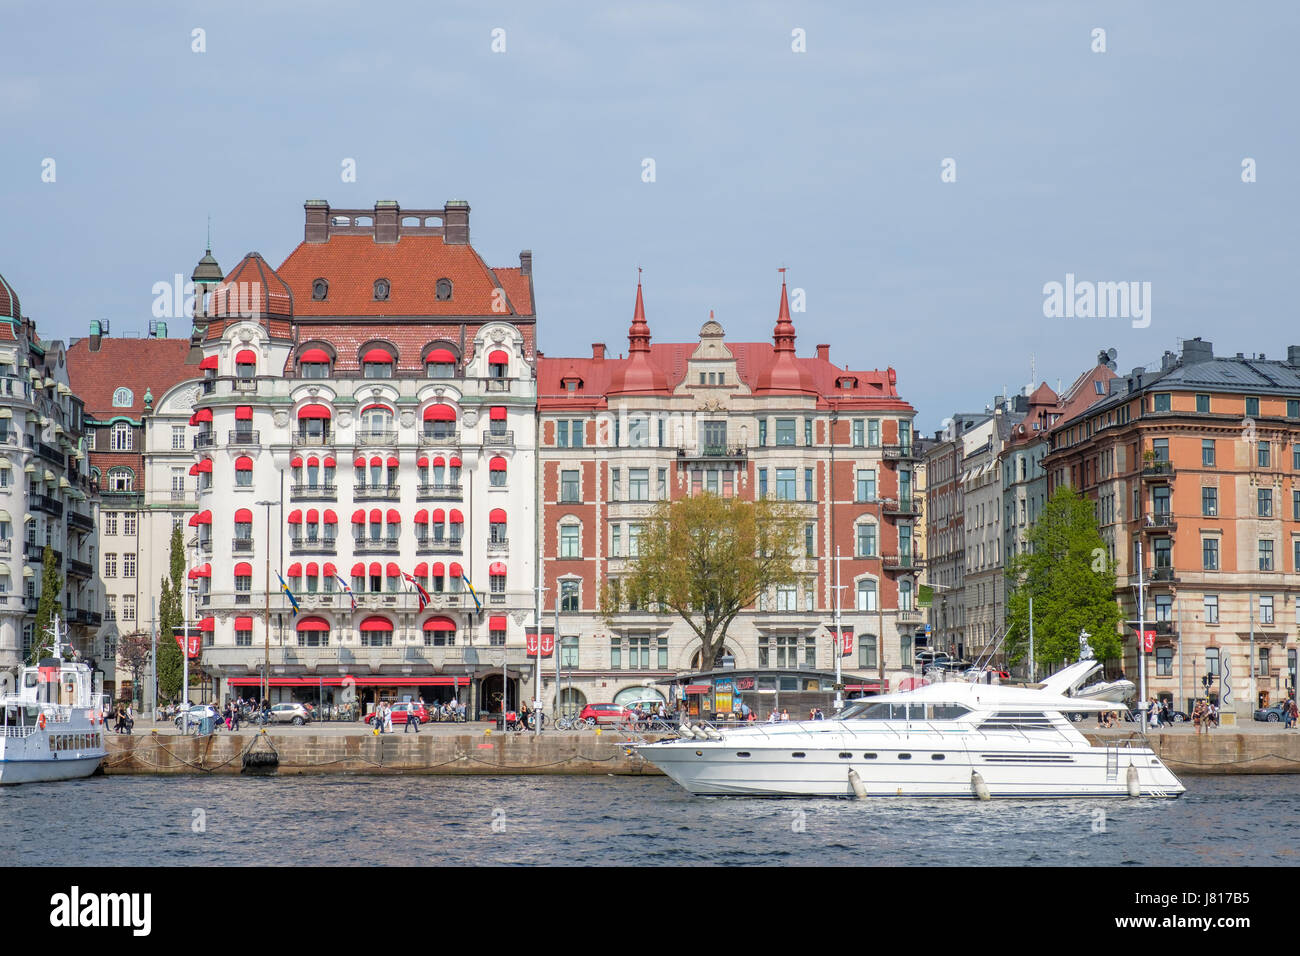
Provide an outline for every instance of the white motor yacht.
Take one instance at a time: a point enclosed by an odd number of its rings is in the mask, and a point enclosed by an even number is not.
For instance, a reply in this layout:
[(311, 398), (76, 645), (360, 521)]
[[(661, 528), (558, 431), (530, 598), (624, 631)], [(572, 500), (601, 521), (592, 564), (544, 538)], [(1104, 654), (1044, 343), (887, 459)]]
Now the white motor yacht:
[(52, 627), (55, 638), (53, 653), (35, 665), (20, 669), (17, 691), (0, 696), (0, 785), (75, 779), (92, 775), (106, 755), (104, 718), (107, 701), (94, 693), (92, 670), (85, 663), (64, 661), (61, 656), (60, 627), (56, 617)]
[(719, 795), (852, 797), (883, 796), (990, 798), (1179, 797), (1185, 789), (1143, 739), (1093, 745), (1064, 715), (1113, 709), (1111, 702), (1069, 696), (1101, 664), (1088, 658), (1065, 668), (1035, 688), (962, 682), (933, 683), (914, 690), (853, 700), (831, 719), (744, 725), (735, 729), (683, 726), (679, 738), (637, 745), (637, 751), (692, 794)]

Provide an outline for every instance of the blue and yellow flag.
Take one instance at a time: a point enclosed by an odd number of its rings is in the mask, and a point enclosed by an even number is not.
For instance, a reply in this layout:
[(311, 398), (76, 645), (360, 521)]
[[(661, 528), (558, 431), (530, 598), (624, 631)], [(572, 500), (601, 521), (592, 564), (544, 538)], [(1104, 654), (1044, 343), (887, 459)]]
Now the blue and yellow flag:
[(482, 604), (477, 594), (469, 580), (462, 570), (461, 579), (475, 601), (477, 612), (482, 612)]
[(296, 617), (299, 610), (299, 606), (297, 601), (280, 574), (277, 570), (277, 575), (282, 591), (287, 597), (293, 608), (292, 616)]

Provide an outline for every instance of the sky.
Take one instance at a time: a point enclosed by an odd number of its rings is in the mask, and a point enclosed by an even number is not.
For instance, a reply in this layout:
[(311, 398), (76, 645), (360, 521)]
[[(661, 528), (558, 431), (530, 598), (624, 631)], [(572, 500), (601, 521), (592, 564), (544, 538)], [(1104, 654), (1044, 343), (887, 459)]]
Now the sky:
[[(896, 368), (900, 394), (915, 406), (921, 432), (1036, 380), (1067, 385), (1110, 347), (1122, 372), (1152, 363), (1193, 335), (1213, 341), (1217, 354), (1260, 353), (1275, 359), (1300, 340), (1293, 287), (1296, 254), (1300, 5), (1280, 2), (739, 3), (275, 2), (67, 4), (5, 0), (0, 82), (0, 269), (45, 339), (85, 336), (91, 319), (109, 319), (113, 335), (146, 332), (157, 282), (192, 273), (211, 224), (212, 250), (226, 270), (254, 249), (277, 265), (302, 238), (304, 200), (321, 198), (342, 209), (391, 199), (410, 209), (468, 200), (472, 242), (490, 265), (517, 265), (520, 249), (533, 250), (540, 348), (549, 355), (589, 355), (594, 340), (624, 352), (640, 267), (655, 341), (693, 341), (712, 310), (732, 341), (771, 340), (783, 267), (806, 307), (794, 315), (801, 356), (828, 342), (832, 361), (855, 369)], [(1132, 282), (1138, 296), (1120, 316), (1049, 315), (1047, 286)], [(170, 335), (188, 335), (188, 320), (170, 321)]]

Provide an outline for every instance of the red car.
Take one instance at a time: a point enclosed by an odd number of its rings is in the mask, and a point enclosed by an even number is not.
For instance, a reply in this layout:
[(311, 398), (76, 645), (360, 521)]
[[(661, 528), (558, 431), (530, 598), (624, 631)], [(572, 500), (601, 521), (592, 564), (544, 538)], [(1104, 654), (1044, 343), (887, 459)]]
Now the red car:
[(590, 727), (600, 723), (624, 723), (632, 718), (631, 712), (619, 705), (611, 703), (588, 704), (579, 715), (579, 719), (585, 721)]
[[(428, 723), (430, 719), (428, 709), (419, 703), (399, 703), (391, 705), (391, 720), (394, 725), (404, 724), (408, 721), (408, 716), (413, 714), (418, 725)], [(376, 714), (367, 715), (367, 722), (373, 722)]]

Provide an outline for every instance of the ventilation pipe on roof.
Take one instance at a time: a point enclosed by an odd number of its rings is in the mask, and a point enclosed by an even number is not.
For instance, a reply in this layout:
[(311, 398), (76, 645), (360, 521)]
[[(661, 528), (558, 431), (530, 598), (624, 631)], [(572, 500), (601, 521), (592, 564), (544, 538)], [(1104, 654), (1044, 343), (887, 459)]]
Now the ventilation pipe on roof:
[(830, 344), (818, 344), (816, 347), (816, 357), (821, 360), (829, 362), (829, 356)]

